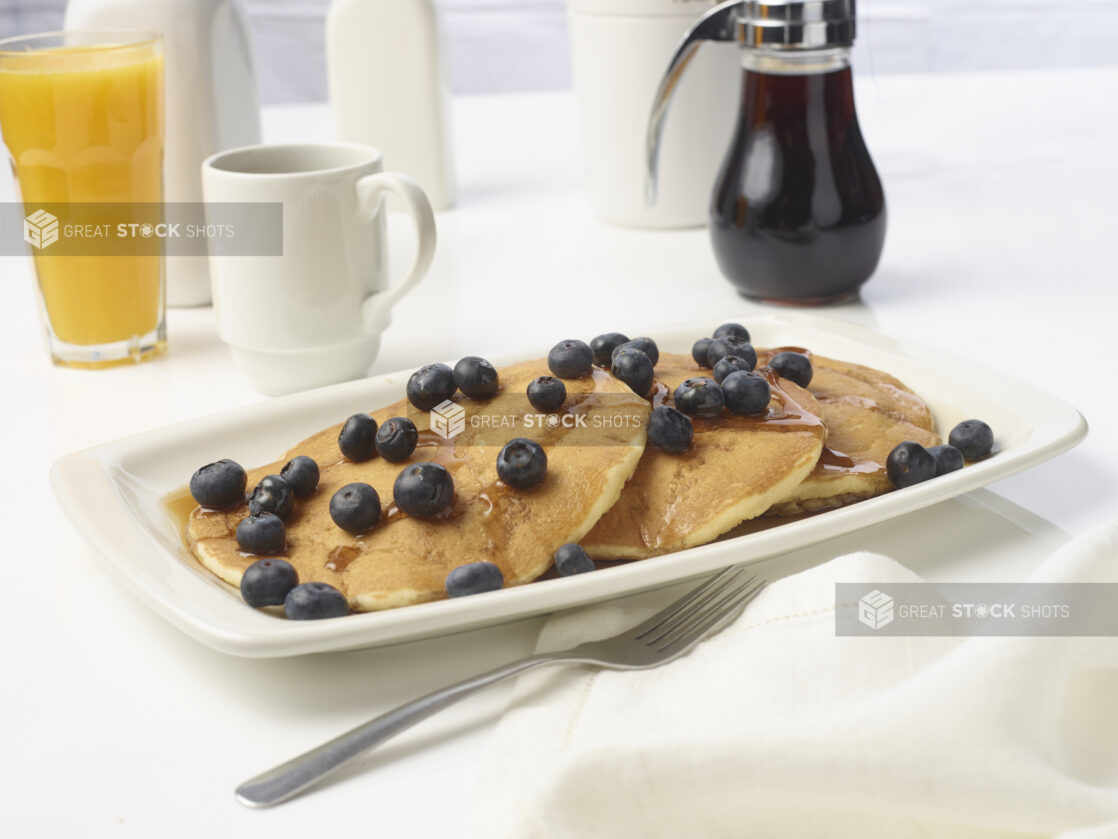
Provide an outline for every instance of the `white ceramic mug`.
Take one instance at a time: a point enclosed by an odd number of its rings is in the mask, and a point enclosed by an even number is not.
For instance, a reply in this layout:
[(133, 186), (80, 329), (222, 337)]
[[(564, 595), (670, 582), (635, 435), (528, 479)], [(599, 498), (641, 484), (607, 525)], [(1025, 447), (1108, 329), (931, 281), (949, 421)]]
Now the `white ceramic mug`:
[[(348, 143), (303, 143), (250, 146), (218, 153), (203, 161), (203, 187), (206, 204), (225, 202), (276, 202), (283, 206), (283, 256), (210, 255), (213, 295), (219, 335), (231, 347), (235, 360), (259, 391), (275, 395), (362, 377), (375, 358), (393, 306), (424, 277), (432, 261), (436, 243), (435, 221), (428, 199), (413, 179), (383, 170), (381, 152), (370, 146)], [(388, 283), (384, 200), (387, 192), (398, 196), (411, 216), (417, 232), (417, 255), (408, 276), (393, 286)]]

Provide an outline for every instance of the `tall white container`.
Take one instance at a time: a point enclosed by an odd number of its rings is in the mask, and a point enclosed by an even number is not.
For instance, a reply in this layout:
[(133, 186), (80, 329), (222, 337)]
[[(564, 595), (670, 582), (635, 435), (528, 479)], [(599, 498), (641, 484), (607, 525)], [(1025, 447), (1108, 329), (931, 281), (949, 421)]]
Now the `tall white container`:
[[(259, 105), (245, 10), (242, 0), (69, 0), (65, 21), (65, 29), (141, 29), (160, 33), (164, 40), (166, 127), (164, 166), (164, 200), (168, 202), (202, 202), (201, 164), (204, 159), (223, 149), (260, 143)], [(178, 256), (166, 260), (167, 300), (169, 306), (198, 306), (212, 302), (207, 258), (203, 256)]]
[(739, 51), (732, 45), (698, 51), (682, 80), (661, 144), (657, 202), (651, 208), (645, 204), (646, 131), (650, 109), (663, 73), (682, 38), (698, 18), (721, 0), (568, 0), (574, 84), (578, 106), (587, 192), (592, 209), (604, 221), (627, 226), (657, 228), (701, 226), (707, 223), (711, 193), (737, 118), (741, 72)]
[(329, 90), (338, 139), (374, 146), (382, 152), (386, 167), (414, 178), (427, 194), (433, 209), (444, 209), (454, 204), (455, 192), (449, 132), (449, 95), (442, 59), (436, 13), (431, 0), (334, 0), (328, 12), (326, 39)]

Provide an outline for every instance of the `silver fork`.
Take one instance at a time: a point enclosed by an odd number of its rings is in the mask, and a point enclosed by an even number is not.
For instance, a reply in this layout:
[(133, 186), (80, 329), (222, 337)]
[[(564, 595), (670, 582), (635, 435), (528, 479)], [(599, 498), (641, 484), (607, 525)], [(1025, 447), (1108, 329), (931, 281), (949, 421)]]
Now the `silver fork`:
[(371, 720), (240, 785), (235, 792), (237, 800), (248, 807), (266, 807), (291, 798), (369, 750), (459, 700), (501, 680), (541, 666), (560, 663), (577, 663), (619, 670), (632, 670), (656, 667), (686, 654), (701, 640), (727, 626), (766, 585), (754, 576), (742, 581), (743, 567), (728, 568), (636, 627), (611, 638), (585, 643), (569, 650), (530, 656), (419, 698)]

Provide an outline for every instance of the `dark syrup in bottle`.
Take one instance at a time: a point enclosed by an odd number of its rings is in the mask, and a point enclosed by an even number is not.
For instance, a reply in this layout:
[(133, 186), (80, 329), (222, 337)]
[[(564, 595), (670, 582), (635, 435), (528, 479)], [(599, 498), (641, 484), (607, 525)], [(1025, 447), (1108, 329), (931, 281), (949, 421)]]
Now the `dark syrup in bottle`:
[(883, 188), (861, 134), (855, 110), (850, 68), (791, 76), (744, 70), (740, 118), (713, 193), (710, 228), (715, 254), (721, 270), (747, 298), (806, 306), (852, 299), (877, 266), (885, 237), (886, 215)]

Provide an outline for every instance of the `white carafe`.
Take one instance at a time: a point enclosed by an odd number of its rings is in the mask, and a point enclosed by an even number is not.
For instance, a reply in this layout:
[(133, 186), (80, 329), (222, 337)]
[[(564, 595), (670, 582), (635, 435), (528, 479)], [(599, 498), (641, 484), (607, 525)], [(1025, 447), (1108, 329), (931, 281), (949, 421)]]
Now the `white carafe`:
[(327, 16), (326, 43), (329, 92), (338, 139), (374, 146), (384, 154), (385, 166), (414, 178), (424, 190), (435, 210), (450, 208), (456, 199), (449, 126), (449, 96), (435, 8), (431, 0), (333, 0)]
[(690, 227), (706, 225), (712, 188), (734, 127), (735, 99), (740, 88), (740, 60), (735, 50), (705, 50), (692, 57), (686, 76), (680, 80), (679, 112), (666, 127), (660, 150), (659, 194), (655, 205), (646, 204), (647, 121), (664, 67), (690, 28), (719, 0), (568, 0), (573, 77), (580, 121), (587, 195), (592, 208), (602, 220), (620, 225), (650, 228)]
[[(202, 202), (201, 161), (223, 149), (260, 143), (260, 114), (246, 14), (242, 0), (69, 0), (64, 25), (67, 30), (124, 29), (156, 31), (164, 38), (165, 100), (164, 200), (169, 203)], [(166, 258), (167, 300), (169, 306), (198, 306), (212, 302), (208, 263), (205, 255)]]

